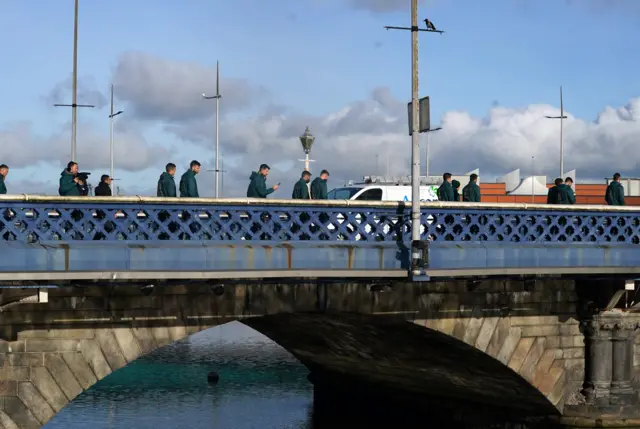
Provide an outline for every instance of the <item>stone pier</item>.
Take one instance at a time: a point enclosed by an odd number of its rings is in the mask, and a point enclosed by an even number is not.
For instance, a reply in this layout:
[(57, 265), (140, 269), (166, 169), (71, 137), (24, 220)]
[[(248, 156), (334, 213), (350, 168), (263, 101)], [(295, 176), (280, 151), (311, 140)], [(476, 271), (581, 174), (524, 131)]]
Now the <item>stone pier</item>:
[(624, 312), (620, 310), (611, 310), (592, 315), (580, 323), (585, 337), (585, 378), (582, 391), (584, 398), (583, 403), (565, 406), (564, 411), (565, 420), (569, 424), (596, 426), (598, 421), (609, 420), (609, 425), (640, 426), (640, 398), (638, 390), (634, 389), (634, 367), (635, 349), (640, 319), (636, 314)]

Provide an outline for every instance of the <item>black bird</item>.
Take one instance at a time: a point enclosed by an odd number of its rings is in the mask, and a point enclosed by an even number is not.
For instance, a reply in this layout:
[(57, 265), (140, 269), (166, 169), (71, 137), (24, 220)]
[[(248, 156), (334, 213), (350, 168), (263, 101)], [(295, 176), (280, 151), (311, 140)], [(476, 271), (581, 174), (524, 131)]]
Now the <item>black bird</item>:
[(435, 31), (437, 31), (435, 26), (434, 25), (429, 19), (425, 19), (424, 21), (428, 30)]

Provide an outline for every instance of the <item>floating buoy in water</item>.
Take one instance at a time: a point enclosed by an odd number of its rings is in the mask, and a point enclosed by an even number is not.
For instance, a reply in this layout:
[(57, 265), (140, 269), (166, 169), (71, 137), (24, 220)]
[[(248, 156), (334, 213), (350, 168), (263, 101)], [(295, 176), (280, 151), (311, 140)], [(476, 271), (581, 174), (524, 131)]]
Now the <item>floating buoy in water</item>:
[(219, 380), (219, 374), (216, 372), (211, 372), (207, 374), (207, 379), (210, 384), (217, 384)]

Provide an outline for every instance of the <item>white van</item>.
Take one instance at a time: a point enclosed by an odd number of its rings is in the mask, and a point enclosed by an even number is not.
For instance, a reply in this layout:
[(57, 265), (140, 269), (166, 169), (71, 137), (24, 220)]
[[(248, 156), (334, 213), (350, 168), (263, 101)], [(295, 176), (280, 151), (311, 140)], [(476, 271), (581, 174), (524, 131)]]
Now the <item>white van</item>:
[[(328, 199), (345, 200), (387, 201), (411, 201), (412, 190), (411, 186), (405, 186), (382, 184), (356, 184), (334, 189), (328, 193)], [(437, 194), (438, 185), (428, 185), (426, 186), (420, 186), (420, 201), (438, 201)]]

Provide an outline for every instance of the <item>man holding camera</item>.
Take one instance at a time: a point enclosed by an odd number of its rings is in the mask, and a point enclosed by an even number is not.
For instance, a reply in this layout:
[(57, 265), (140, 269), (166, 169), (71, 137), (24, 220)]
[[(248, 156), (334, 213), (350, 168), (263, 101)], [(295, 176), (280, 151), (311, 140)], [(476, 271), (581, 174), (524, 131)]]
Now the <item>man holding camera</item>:
[(86, 189), (86, 183), (82, 179), (78, 177), (78, 163), (71, 161), (68, 164), (66, 169), (62, 171), (59, 183), (59, 196), (75, 196), (88, 195), (83, 192), (83, 185)]

